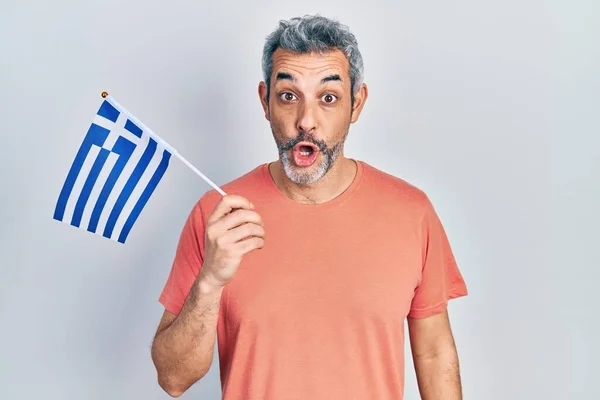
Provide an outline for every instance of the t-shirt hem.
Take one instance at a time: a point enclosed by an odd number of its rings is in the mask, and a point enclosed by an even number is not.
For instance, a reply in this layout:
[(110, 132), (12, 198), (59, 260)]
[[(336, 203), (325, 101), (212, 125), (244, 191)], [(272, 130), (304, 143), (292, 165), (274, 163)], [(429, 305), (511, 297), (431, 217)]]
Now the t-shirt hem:
[(408, 316), (412, 318), (424, 318), (438, 314), (444, 311), (447, 307), (450, 300), (466, 296), (468, 293), (466, 289), (464, 290), (456, 290), (452, 292), (448, 295), (448, 298), (430, 307), (422, 309), (413, 309), (409, 312)]
[(180, 313), (183, 306), (171, 300), (164, 294), (163, 294), (159, 297), (158, 301), (164, 306), (166, 310), (175, 315), (177, 315)]

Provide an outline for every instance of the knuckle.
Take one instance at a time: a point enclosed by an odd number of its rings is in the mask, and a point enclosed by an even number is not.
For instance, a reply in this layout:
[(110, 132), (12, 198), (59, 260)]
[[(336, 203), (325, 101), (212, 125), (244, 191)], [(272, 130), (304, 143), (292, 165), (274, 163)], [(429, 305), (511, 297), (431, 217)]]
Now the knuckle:
[(221, 199), (221, 203), (226, 206), (231, 206), (234, 202), (234, 198), (233, 200), (232, 195), (226, 195)]
[(243, 216), (243, 222), (249, 223), (257, 221), (256, 220), (256, 215), (253, 211), (245, 210)]
[(248, 218), (249, 221), (252, 222), (259, 224), (260, 224), (261, 220), (261, 219), (260, 215), (257, 212), (253, 211), (249, 211)]
[(238, 218), (239, 216), (240, 220), (246, 221), (249, 218), (251, 211), (244, 209), (239, 209), (236, 211)]
[(218, 248), (224, 248), (226, 244), (225, 242), (225, 238), (222, 236), (218, 237), (214, 240), (214, 241)]
[(209, 241), (214, 241), (215, 237), (214, 227), (208, 227), (206, 230), (206, 236)]
[(252, 225), (253, 224), (245, 224), (242, 229), (243, 234), (246, 236), (250, 236), (254, 233), (254, 229)]
[(238, 209), (238, 210), (233, 211), (228, 217), (228, 224), (233, 225), (238, 225), (243, 221), (244, 217), (244, 215), (243, 210)]
[(253, 225), (253, 230), (256, 235), (260, 235), (261, 236), (265, 234), (264, 228), (262, 226), (258, 225)]

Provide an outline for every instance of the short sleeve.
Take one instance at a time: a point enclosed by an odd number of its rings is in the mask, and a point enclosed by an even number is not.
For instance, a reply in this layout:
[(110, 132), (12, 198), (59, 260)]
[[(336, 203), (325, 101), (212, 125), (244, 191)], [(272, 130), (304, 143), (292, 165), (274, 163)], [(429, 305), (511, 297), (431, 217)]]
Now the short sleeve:
[(173, 314), (178, 315), (183, 307), (191, 288), (199, 273), (203, 262), (204, 254), (204, 230), (205, 224), (200, 201), (198, 201), (190, 213), (183, 227), (176, 250), (175, 256), (165, 285), (159, 298), (159, 302), (164, 305), (165, 309)]
[(421, 225), (422, 260), (423, 260), (421, 276), (413, 298), (408, 316), (415, 318), (423, 318), (437, 314), (445, 310), (450, 299), (467, 296), (467, 288), (456, 261), (445, 231), (440, 220), (429, 199), (427, 199)]

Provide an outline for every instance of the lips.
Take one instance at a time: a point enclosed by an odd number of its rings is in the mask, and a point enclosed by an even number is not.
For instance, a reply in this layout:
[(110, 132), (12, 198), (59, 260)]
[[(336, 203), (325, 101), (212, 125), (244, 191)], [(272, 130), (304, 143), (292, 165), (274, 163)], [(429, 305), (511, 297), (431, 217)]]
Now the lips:
[(309, 155), (314, 152), (318, 152), (319, 148), (314, 144), (310, 142), (299, 142), (293, 149), (294, 152), (299, 152), (303, 154), (304, 155)]
[(293, 151), (293, 156), (295, 164), (300, 167), (306, 167), (312, 165), (315, 161), (317, 157), (319, 152), (319, 148), (311, 142), (300, 142), (294, 146)]

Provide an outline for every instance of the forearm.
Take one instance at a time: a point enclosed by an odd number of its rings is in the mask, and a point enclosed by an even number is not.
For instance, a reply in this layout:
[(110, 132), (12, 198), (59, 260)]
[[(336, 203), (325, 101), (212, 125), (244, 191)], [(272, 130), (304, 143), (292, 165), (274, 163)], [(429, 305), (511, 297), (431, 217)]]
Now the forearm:
[(189, 295), (180, 313), (172, 324), (157, 334), (152, 347), (152, 357), (157, 369), (159, 384), (171, 394), (177, 395), (183, 392), (207, 373), (212, 363), (222, 289), (217, 289), (199, 277), (193, 285)]
[(420, 393), (422, 400), (462, 400), (462, 390), (460, 376), (458, 357), (456, 351), (448, 351), (427, 357), (415, 358), (414, 363)]

